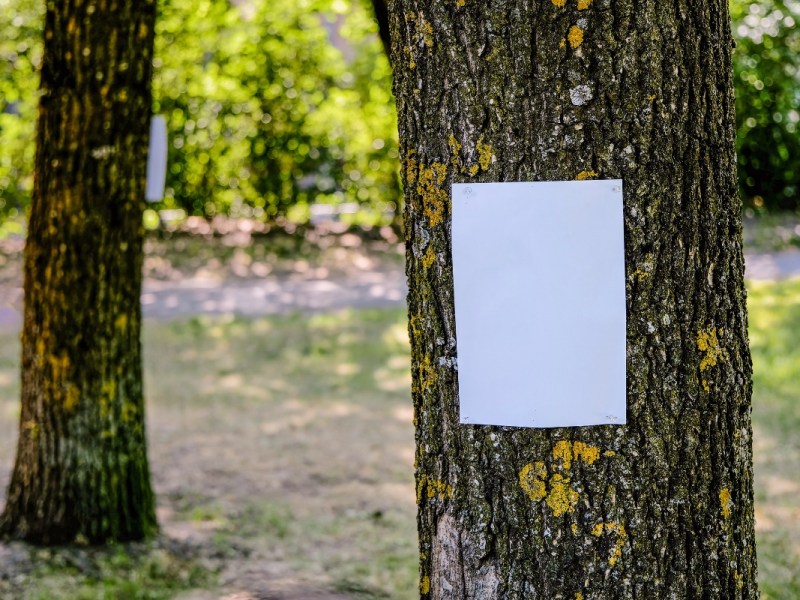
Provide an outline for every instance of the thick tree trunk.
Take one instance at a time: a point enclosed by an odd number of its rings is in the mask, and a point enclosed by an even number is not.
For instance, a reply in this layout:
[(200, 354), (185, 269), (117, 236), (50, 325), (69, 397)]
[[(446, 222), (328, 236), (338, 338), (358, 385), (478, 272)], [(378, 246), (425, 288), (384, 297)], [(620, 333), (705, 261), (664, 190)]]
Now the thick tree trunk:
[(142, 215), (151, 97), (150, 89), (156, 0), (122, 0), (118, 2), (66, 0), (47, 4), (38, 129), (35, 184), (25, 256), (25, 307), (22, 343), (22, 413), (17, 459), (0, 528), (3, 534), (41, 543), (93, 542), (139, 539), (156, 529), (145, 441), (140, 343), (141, 311)]
[[(417, 486), (422, 598), (542, 598), (756, 598), (750, 411), (751, 392), (739, 202), (736, 191), (730, 30), (726, 1), (520, 0), (430, 2), (395, 0), (390, 8), (406, 206), (407, 262), (417, 448)], [(541, 430), (459, 425), (450, 230), (450, 186), (452, 182), (565, 180), (623, 178), (628, 329), (628, 425)], [(488, 214), (486, 227), (503, 227), (504, 214)]]

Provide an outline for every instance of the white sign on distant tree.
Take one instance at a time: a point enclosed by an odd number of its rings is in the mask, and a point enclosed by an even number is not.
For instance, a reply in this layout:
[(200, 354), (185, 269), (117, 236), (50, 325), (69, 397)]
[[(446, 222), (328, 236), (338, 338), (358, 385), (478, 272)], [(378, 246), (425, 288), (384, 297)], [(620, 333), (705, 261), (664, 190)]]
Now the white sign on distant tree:
[(461, 423), (529, 427), (560, 427), (626, 423), (626, 315), (622, 180), (453, 184), (452, 240)]
[(145, 199), (149, 202), (159, 202), (164, 196), (167, 162), (168, 145), (166, 119), (160, 115), (154, 115), (151, 120), (149, 147), (147, 165), (147, 178)]

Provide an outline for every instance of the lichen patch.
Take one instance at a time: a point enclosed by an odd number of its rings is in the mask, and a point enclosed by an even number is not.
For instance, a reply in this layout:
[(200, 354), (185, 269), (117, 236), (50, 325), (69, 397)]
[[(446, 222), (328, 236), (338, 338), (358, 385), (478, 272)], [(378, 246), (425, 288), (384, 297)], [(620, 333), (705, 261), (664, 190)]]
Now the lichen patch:
[(436, 258), (435, 252), (433, 250), (432, 246), (429, 245), (425, 253), (422, 258), (422, 263), (424, 268), (427, 269), (431, 267), (434, 263)]
[(570, 441), (566, 440), (559, 440), (553, 448), (553, 458), (561, 461), (563, 469), (568, 470), (570, 469), (573, 455), (572, 452), (572, 445)]
[(435, 162), (428, 167), (420, 163), (416, 179), (417, 183), (416, 191), (421, 196), (424, 214), (429, 220), (431, 227), (435, 227), (442, 222), (448, 200), (447, 191), (442, 187), (446, 179), (447, 167), (443, 163)]
[(581, 441), (576, 441), (573, 445), (573, 453), (575, 460), (580, 460), (586, 464), (591, 465), (599, 458), (599, 449), (596, 447), (585, 443)]
[(482, 138), (480, 138), (477, 143), (476, 148), (478, 155), (478, 162), (482, 171), (487, 171), (494, 160), (493, 148), (488, 144), (484, 144)]
[(698, 331), (697, 342), (697, 349), (704, 353), (699, 366), (701, 372), (715, 366), (724, 359), (724, 351), (721, 347), (717, 336), (718, 330), (713, 328)]
[(721, 489), (719, 493), (719, 499), (721, 508), (721, 512), (724, 519), (727, 520), (731, 517), (732, 511), (732, 502), (730, 490), (726, 487)]
[(532, 501), (537, 502), (545, 498), (547, 494), (545, 480), (547, 473), (544, 462), (540, 462), (531, 463), (524, 466), (519, 473), (519, 482), (522, 489), (529, 497)]
[(593, 98), (593, 93), (591, 88), (587, 85), (579, 85), (569, 90), (570, 100), (573, 105), (577, 106), (581, 106), (585, 104)]
[(581, 28), (576, 25), (571, 27), (567, 36), (567, 40), (569, 41), (570, 45), (573, 49), (578, 48), (583, 42), (584, 36), (584, 32)]
[(574, 512), (576, 506), (580, 495), (570, 487), (570, 479), (559, 474), (555, 474), (549, 480), (550, 490), (546, 498), (546, 503), (556, 517), (561, 516), (568, 512)]
[(430, 576), (424, 576), (421, 580), (419, 585), (420, 593), (424, 595), (428, 594), (430, 591)]

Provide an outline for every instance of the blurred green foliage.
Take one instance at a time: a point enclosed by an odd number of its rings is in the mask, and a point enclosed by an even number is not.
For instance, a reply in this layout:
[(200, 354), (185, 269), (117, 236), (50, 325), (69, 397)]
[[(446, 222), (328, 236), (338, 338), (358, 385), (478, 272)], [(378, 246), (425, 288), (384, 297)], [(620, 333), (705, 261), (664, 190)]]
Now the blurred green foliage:
[(32, 172), (38, 77), (37, 71), (41, 58), (41, 34), (45, 3), (37, 0), (0, 0), (0, 84), (0, 222), (6, 217), (13, 217), (23, 213), (28, 204), (32, 185)]
[(302, 222), (310, 202), (357, 203), (375, 218), (392, 209), (399, 196), (395, 110), (391, 92), (391, 73), (373, 20), (364, 3), (339, 0), (259, 0), (233, 5), (216, 0), (163, 0), (157, 32), (157, 52), (155, 86), (155, 111), (167, 115), (171, 140), (166, 205), (183, 208), (191, 214), (207, 216), (218, 214), (273, 219), (288, 213)]
[(800, 74), (800, 32), (797, 27), (800, 22), (800, 3), (796, 0), (761, 0), (757, 2), (733, 0), (731, 4), (733, 31), (737, 44), (734, 57), (734, 67), (738, 131), (737, 142), (740, 186), (746, 203), (756, 208), (797, 210), (800, 205)]
[[(167, 116), (170, 136), (170, 160), (166, 199), (154, 208), (177, 208), (208, 217), (221, 214), (271, 220), (284, 215), (301, 222), (307, 219), (311, 202), (358, 204), (363, 221), (378, 222), (394, 210), (399, 199), (396, 128), (390, 71), (367, 0), (161, 0), (158, 28), (154, 110)], [(799, 0), (732, 0), (733, 31), (738, 45), (734, 57), (738, 128), (739, 176), (745, 202), (759, 209), (800, 209), (800, 34), (795, 23), (800, 20)], [(37, 77), (35, 71), (41, 56), (41, 22), (44, 3), (38, 0), (0, 0), (0, 175), (0, 217), (19, 214), (27, 205), (31, 190)]]
[[(154, 86), (154, 111), (167, 117), (170, 143), (166, 197), (160, 207), (184, 209), (190, 214), (212, 217), (217, 214), (271, 220), (283, 215), (300, 222), (308, 219), (310, 203), (358, 204), (358, 216), (366, 225), (390, 220), (400, 196), (395, 108), (391, 92), (391, 73), (368, 2), (361, 0), (254, 0), (232, 3), (222, 0), (161, 0), (157, 33)], [(31, 189), (37, 77), (35, 72), (41, 53), (41, 23), (44, 3), (32, 0), (0, 0), (0, 13), (14, 18), (0, 21), (0, 134), (0, 216), (25, 209)]]

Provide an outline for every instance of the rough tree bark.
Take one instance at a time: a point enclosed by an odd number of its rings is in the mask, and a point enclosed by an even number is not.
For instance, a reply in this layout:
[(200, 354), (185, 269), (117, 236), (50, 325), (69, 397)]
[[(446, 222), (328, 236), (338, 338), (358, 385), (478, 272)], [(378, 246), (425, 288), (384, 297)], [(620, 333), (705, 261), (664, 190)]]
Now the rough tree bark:
[[(604, 598), (756, 598), (750, 411), (751, 392), (739, 202), (736, 189), (730, 28), (726, 1), (540, 0), (448, 1), (395, 0), (389, 5), (405, 190), (410, 331), (417, 447), (416, 464), (422, 598)], [(624, 211), (628, 329), (628, 425), (542, 430), (459, 425), (450, 238), (450, 186), (452, 182), (565, 180), (622, 177), (625, 185)], [(503, 227), (503, 214), (486, 215), (487, 227)]]
[(22, 344), (22, 412), (17, 458), (0, 527), (1, 534), (41, 543), (90, 542), (139, 539), (154, 531), (156, 524), (145, 443), (140, 342), (140, 298), (143, 231), (142, 216), (151, 98), (151, 80), (156, 0), (65, 0), (48, 3), (45, 25), (45, 43), (41, 76), (35, 181), (25, 256), (25, 305)]

